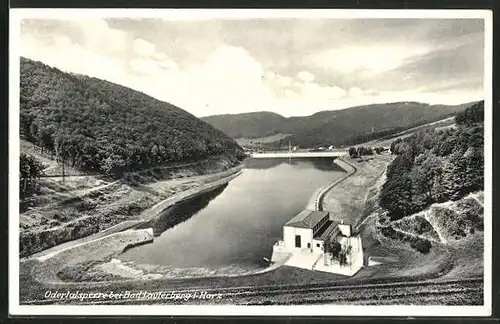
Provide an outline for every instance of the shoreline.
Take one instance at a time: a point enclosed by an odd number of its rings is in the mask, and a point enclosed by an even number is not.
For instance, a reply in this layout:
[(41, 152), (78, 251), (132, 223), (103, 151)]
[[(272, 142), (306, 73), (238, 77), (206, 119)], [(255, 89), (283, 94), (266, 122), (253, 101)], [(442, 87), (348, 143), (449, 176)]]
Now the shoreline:
[(138, 217), (138, 219), (126, 220), (104, 230), (85, 237), (63, 243), (20, 259), (20, 263), (28, 260), (39, 259), (46, 259), (48, 255), (56, 256), (59, 253), (73, 248), (79, 246), (112, 236), (112, 235), (126, 231), (135, 230), (136, 227), (142, 226), (156, 219), (162, 211), (178, 203), (195, 197), (202, 194), (216, 189), (226, 184), (233, 179), (240, 175), (243, 171), (243, 164), (237, 166), (225, 171), (213, 174), (203, 175), (208, 178), (222, 174), (226, 174), (223, 178), (180, 192), (168, 198), (161, 201), (142, 212)]
[[(24, 284), (20, 286), (21, 304), (29, 304), (52, 303), (43, 297), (43, 293), (48, 290), (76, 289), (82, 292), (89, 292), (97, 289), (118, 291), (125, 290), (133, 292), (147, 290), (154, 291), (168, 287), (167, 291), (174, 291), (199, 289), (213, 291), (225, 290), (234, 287), (239, 291), (251, 291), (263, 286), (276, 287), (291, 285), (297, 285), (302, 286), (306, 289), (321, 286), (331, 286), (375, 284), (382, 283), (398, 286), (402, 282), (411, 283), (422, 279), (426, 283), (433, 283), (440, 273), (434, 271), (416, 277), (405, 274), (394, 277), (389, 264), (363, 268), (353, 277), (348, 278), (290, 267), (276, 265), (249, 273), (234, 275), (215, 275), (175, 278), (146, 270), (136, 277), (131, 276), (136, 272), (135, 268), (127, 269), (128, 265), (112, 262), (112, 257), (105, 260), (105, 269), (115, 270), (130, 277), (120, 278), (114, 277), (110, 274), (96, 272), (84, 266), (76, 269), (76, 280), (70, 279), (64, 282), (59, 276), (53, 277), (54, 264), (32, 260), (21, 267), (20, 272)], [(346, 202), (342, 206), (342, 212), (356, 211), (356, 208), (350, 205), (361, 202), (360, 192), (380, 175), (376, 170), (381, 168), (388, 158), (382, 156), (367, 165), (363, 163), (358, 167), (358, 171), (355, 176), (349, 177), (347, 181), (338, 181), (338, 186), (333, 186), (325, 196), (325, 203), (331, 207), (332, 199)], [(240, 302), (245, 303), (245, 297), (235, 297), (234, 302)], [(103, 305), (116, 303), (112, 301), (103, 301)], [(71, 254), (67, 254), (68, 261), (73, 262)], [(142, 235), (149, 236), (146, 228)], [(79, 302), (69, 302), (69, 304), (79, 304)], [(338, 194), (344, 191), (344, 195)], [(82, 280), (82, 272), (85, 276)]]
[[(57, 262), (58, 254), (70, 251), (75, 248), (85, 249), (85, 245), (91, 246), (94, 242), (99, 241), (116, 240), (115, 237), (123, 243), (123, 238), (115, 234), (126, 235), (127, 238), (126, 232), (130, 232), (130, 235), (136, 235), (136, 232), (145, 229), (153, 229), (146, 225), (157, 219), (161, 212), (174, 205), (180, 202), (191, 199), (204, 193), (214, 190), (227, 183), (238, 176), (243, 172), (244, 165), (242, 164), (223, 172), (230, 174), (223, 178), (192, 189), (189, 189), (162, 201), (149, 208), (141, 213), (142, 216), (140, 220), (128, 221), (120, 223), (104, 231), (95, 234), (96, 237), (86, 237), (84, 242), (80, 243), (72, 240), (73, 244), (67, 247), (47, 253), (42, 253), (36, 257), (37, 260), (43, 262), (55, 257)], [(340, 158), (333, 161), (335, 163), (347, 172), (345, 175), (322, 188), (319, 194), (315, 193), (311, 198), (312, 201), (322, 201), (324, 195), (344, 180), (356, 173), (356, 167)], [(130, 247), (131, 243), (121, 247), (121, 248), (111, 243), (112, 247), (111, 249), (112, 253), (107, 251), (93, 251), (88, 253), (102, 255), (95, 261), (108, 261), (103, 264), (112, 263), (113, 256)], [(232, 277), (257, 275), (269, 272), (280, 268), (284, 264), (272, 264), (264, 268), (251, 272), (236, 275), (194, 276), (194, 278)], [(139, 278), (123, 278), (120, 282), (139, 280), (143, 280), (152, 275), (144, 271)], [(149, 243), (155, 239), (147, 237), (134, 243), (133, 245)], [(135, 268), (120, 263), (120, 270), (128, 270), (134, 272)], [(121, 228), (123, 223), (129, 223), (127, 228)], [(77, 281), (75, 282), (66, 282), (69, 284), (77, 284), (82, 282)], [(91, 283), (104, 283), (108, 281), (96, 281)], [(164, 280), (171, 280), (174, 278), (169, 278), (163, 277)], [(110, 270), (108, 274), (113, 275), (114, 271)], [(161, 274), (154, 274), (160, 276), (164, 276)], [(190, 277), (181, 279), (192, 279)], [(48, 277), (55, 277), (53, 274)], [(111, 280), (112, 283), (118, 280)], [(118, 228), (114, 232), (113, 228)], [(106, 235), (102, 235), (105, 231)]]
[(332, 161), (336, 164), (336, 165), (343, 169), (346, 173), (345, 175), (329, 184), (318, 189), (312, 196), (309, 201), (307, 205), (307, 209), (322, 211), (323, 209), (323, 201), (326, 194), (332, 189), (345, 180), (351, 176), (356, 173), (357, 169), (355, 166), (348, 162), (343, 159), (341, 155)]
[[(221, 179), (213, 181), (195, 188), (189, 189), (181, 192), (173, 196), (161, 201), (142, 212), (140, 216), (141, 218), (140, 223), (136, 224), (135, 226), (143, 225), (156, 219), (162, 211), (180, 202), (194, 198), (202, 194), (216, 189), (232, 180), (243, 173), (243, 165), (242, 164), (220, 173), (227, 173), (230, 174)], [(214, 176), (213, 175), (206, 175), (208, 176)]]
[[(149, 273), (144, 272), (142, 278), (126, 278), (120, 279), (95, 281), (89, 280), (84, 282), (80, 281), (55, 282), (51, 282), (50, 277), (44, 275), (36, 277), (38, 283), (49, 287), (52, 284), (75, 287), (99, 287), (120, 285), (127, 285), (131, 290), (135, 289), (143, 283), (148, 282), (153, 286), (169, 283), (175, 283), (190, 286), (190, 282), (195, 283), (197, 282), (207, 284), (212, 280), (224, 280), (224, 278), (238, 281), (253, 282), (253, 278), (266, 278), (273, 275), (276, 271), (288, 271), (287, 267), (273, 265), (251, 273), (231, 277), (226, 275), (220, 276), (204, 276), (189, 278), (180, 278), (178, 279), (165, 277), (159, 278), (148, 278)], [(347, 185), (344, 180), (351, 178), (348, 182), (354, 182), (365, 181), (362, 178), (366, 177), (366, 172), (354, 172), (355, 166), (348, 162), (341, 160), (354, 169), (347, 174), (331, 183), (323, 190), (323, 194), (327, 200), (332, 194), (334, 188), (340, 187)], [(28, 268), (32, 268), (41, 267), (46, 268), (41, 261), (27, 264)], [(232, 179), (224, 178), (219, 185), (226, 183)], [(228, 178), (233, 178), (243, 171), (240, 171)], [(189, 197), (189, 194), (184, 193), (184, 197)], [(215, 187), (214, 182), (211, 187)], [(346, 203), (351, 203), (347, 199)], [(336, 280), (334, 277), (330, 280)], [(108, 257), (107, 261), (111, 261)], [(41, 271), (34, 270), (39, 273)], [(49, 280), (43, 280), (44, 278)]]

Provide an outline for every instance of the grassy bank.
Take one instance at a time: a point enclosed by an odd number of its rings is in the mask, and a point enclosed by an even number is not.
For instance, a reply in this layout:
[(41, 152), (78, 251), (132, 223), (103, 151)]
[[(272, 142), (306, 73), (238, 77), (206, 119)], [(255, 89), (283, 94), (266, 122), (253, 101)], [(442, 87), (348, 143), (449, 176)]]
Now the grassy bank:
[(372, 187), (384, 172), (393, 157), (386, 155), (376, 155), (363, 158), (356, 158), (344, 157), (345, 161), (355, 166), (357, 172), (340, 182), (325, 194), (323, 198), (323, 210), (330, 211), (333, 217), (339, 221), (343, 220), (346, 223), (355, 225), (360, 218), (364, 207), (366, 198), (370, 188)]

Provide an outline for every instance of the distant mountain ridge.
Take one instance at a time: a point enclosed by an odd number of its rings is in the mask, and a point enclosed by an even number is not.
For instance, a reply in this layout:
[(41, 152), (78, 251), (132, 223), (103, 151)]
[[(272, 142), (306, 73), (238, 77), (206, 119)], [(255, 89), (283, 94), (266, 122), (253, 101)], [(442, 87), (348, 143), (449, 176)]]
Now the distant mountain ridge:
[[(233, 138), (248, 137), (248, 138), (261, 137), (280, 133), (282, 129), (286, 128), (287, 118), (284, 117), (276, 113), (266, 111), (237, 114), (228, 114), (203, 117), (201, 119), (209, 123), (216, 128), (220, 129)], [(229, 123), (225, 122), (229, 119)]]
[(290, 141), (295, 145), (306, 147), (322, 145), (349, 145), (364, 141), (373, 136), (383, 136), (409, 128), (432, 122), (452, 116), (464, 110), (476, 102), (457, 105), (433, 105), (415, 102), (396, 102), (384, 104), (374, 104), (330, 111), (321, 111), (309, 116), (287, 118), (273, 112), (258, 112), (229, 115), (214, 115), (201, 118), (233, 138), (257, 138), (269, 136), (280, 133), (291, 134), (291, 135), (271, 145), (278, 146)]

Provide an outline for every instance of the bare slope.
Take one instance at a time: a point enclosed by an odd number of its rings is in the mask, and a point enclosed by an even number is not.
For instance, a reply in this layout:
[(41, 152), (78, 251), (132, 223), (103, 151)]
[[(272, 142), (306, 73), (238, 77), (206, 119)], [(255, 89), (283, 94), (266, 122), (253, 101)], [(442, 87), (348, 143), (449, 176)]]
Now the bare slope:
[(234, 162), (225, 157), (213, 157), (196, 162), (153, 168), (130, 174), (118, 180), (94, 175), (84, 175), (60, 177), (44, 177), (37, 180), (37, 188), (34, 194), (21, 200), (20, 227), (20, 253), (22, 257), (32, 254), (62, 243), (84, 237), (104, 230), (125, 221), (138, 221), (143, 211), (164, 200), (187, 190), (194, 189), (227, 176), (236, 172), (238, 167), (234, 168)]

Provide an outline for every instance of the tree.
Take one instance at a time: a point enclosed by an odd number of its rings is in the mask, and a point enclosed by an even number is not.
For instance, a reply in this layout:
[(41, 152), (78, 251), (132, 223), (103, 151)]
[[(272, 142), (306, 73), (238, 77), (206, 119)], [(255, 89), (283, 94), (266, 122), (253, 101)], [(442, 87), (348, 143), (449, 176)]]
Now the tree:
[(392, 220), (399, 219), (411, 213), (414, 209), (412, 205), (412, 181), (409, 175), (409, 172), (412, 167), (412, 162), (405, 157), (401, 155), (396, 157), (387, 169), (387, 180), (383, 185), (381, 190), (379, 199), (381, 207), (388, 211), (388, 215)]
[(482, 101), (477, 103), (472, 106), (465, 109), (466, 110), (460, 113), (455, 116), (455, 120), (456, 124), (461, 125), (472, 125), (476, 123), (483, 122), (484, 122), (484, 101)]
[(66, 158), (68, 154), (66, 143), (67, 140), (65, 135), (59, 132), (56, 136), (54, 143), (56, 154), (56, 160), (61, 162), (62, 166), (62, 176), (63, 182), (65, 179), (65, 166)]
[(432, 203), (433, 197), (432, 189), (437, 178), (442, 172), (442, 163), (440, 159), (433, 154), (427, 151), (427, 153), (420, 155), (416, 160), (414, 171), (411, 177), (413, 181), (413, 185), (416, 190), (415, 191), (416, 194), (425, 194), (426, 205)]
[(112, 176), (116, 176), (123, 173), (126, 167), (126, 161), (122, 159), (118, 156), (110, 156), (103, 160), (102, 170), (104, 173)]
[(30, 188), (33, 187), (34, 181), (40, 177), (43, 173), (43, 169), (44, 167), (42, 163), (37, 159), (30, 155), (25, 154), (21, 152), (20, 159), (20, 182), (21, 180), (20, 193), (21, 197), (26, 196)]
[(396, 154), (395, 151), (395, 149), (396, 145), (402, 142), (402, 140), (403, 139), (399, 138), (397, 139), (391, 143), (390, 149), (391, 153), (392, 154)]
[(339, 262), (341, 266), (346, 265), (347, 263), (347, 256), (350, 255), (351, 251), (351, 247), (350, 245), (346, 247), (346, 249), (341, 251), (339, 255)]
[(352, 158), (356, 158), (358, 156), (357, 149), (354, 147), (350, 147), (349, 150), (349, 156)]
[(393, 154), (394, 154), (403, 156), (409, 160), (413, 160), (415, 156), (415, 153), (414, 146), (409, 143), (406, 141), (402, 141), (394, 145)]
[(332, 261), (333, 260), (339, 260), (341, 249), (342, 251), (342, 247), (340, 243), (334, 239), (329, 241), (328, 242), (326, 246), (327, 248), (327, 252), (331, 254)]

